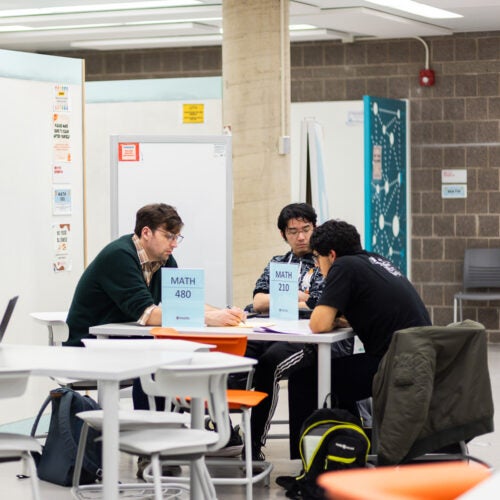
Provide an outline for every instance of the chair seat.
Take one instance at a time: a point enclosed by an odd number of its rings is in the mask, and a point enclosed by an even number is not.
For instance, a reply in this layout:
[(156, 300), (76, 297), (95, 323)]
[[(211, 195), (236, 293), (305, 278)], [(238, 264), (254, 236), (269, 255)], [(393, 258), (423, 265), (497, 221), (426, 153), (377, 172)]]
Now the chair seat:
[(249, 408), (252, 408), (256, 406), (264, 399), (269, 395), (263, 392), (250, 390), (228, 389), (227, 392), (227, 398), (230, 411), (231, 410), (240, 410), (242, 406)]
[(144, 429), (132, 431), (126, 431), (121, 433), (119, 439), (120, 450), (130, 453), (141, 455), (151, 455), (157, 453), (166, 454), (170, 457), (177, 455), (183, 456), (197, 454), (204, 455), (209, 449), (210, 445), (216, 444), (219, 439), (218, 433), (213, 431), (208, 431), (200, 429), (175, 429), (167, 428), (160, 431), (157, 429)]
[(318, 484), (325, 489), (330, 499), (359, 500), (370, 498), (370, 500), (454, 500), (460, 495), (491, 475), (489, 469), (474, 463), (469, 464), (462, 462), (437, 463), (400, 466), (396, 468), (386, 467), (373, 469), (367, 468), (330, 472), (321, 475), (318, 479)]
[[(142, 410), (119, 410), (118, 416), (120, 429), (121, 431), (132, 430), (144, 427), (150, 428), (152, 426), (170, 426), (178, 428), (188, 426), (190, 422), (190, 415), (186, 413), (178, 413), (158, 411)], [(102, 429), (104, 415), (102, 410), (94, 410), (92, 411), (81, 412), (76, 415), (83, 420), (91, 427), (98, 430)]]
[(0, 433), (0, 458), (12, 457), (14, 452), (16, 452), (16, 456), (20, 456), (23, 451), (37, 452), (41, 453), (42, 448), (39, 442), (33, 437), (26, 435), (6, 433)]
[(465, 300), (479, 300), (483, 301), (490, 300), (500, 300), (500, 293), (496, 292), (472, 292), (462, 291), (455, 294), (455, 298)]

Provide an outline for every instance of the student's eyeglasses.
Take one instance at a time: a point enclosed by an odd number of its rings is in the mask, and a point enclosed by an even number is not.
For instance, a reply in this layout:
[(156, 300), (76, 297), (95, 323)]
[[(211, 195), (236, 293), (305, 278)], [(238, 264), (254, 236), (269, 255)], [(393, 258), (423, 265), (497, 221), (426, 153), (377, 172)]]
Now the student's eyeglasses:
[(299, 229), (297, 228), (286, 228), (286, 234), (289, 236), (295, 237), (302, 233), (305, 235), (309, 234), (313, 229), (312, 225), (307, 225)]
[(313, 254), (312, 256), (314, 264), (317, 265), (318, 265), (319, 259), (319, 254)]
[(167, 240), (177, 242), (177, 244), (179, 244), (183, 241), (184, 237), (180, 234), (175, 234), (165, 230), (161, 229), (156, 229), (156, 231), (162, 232), (165, 236)]

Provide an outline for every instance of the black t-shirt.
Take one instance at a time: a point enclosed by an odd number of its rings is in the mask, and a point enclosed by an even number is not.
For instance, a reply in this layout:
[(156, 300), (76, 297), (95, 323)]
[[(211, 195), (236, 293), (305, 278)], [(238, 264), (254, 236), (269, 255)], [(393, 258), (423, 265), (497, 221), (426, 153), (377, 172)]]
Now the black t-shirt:
[(393, 332), (409, 327), (431, 325), (430, 317), (420, 297), (408, 279), (389, 261), (379, 255), (362, 251), (354, 255), (343, 256), (335, 260), (327, 275), (323, 292), (317, 304), (333, 307), (343, 313), (362, 342), (368, 354), (378, 356), (385, 354), (391, 340)]

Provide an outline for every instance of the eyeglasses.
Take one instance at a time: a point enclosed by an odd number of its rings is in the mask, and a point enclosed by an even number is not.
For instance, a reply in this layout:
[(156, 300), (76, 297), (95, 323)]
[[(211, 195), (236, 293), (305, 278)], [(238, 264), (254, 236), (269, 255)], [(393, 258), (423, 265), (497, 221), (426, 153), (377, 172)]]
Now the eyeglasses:
[(305, 235), (309, 234), (313, 229), (312, 225), (307, 225), (299, 229), (297, 228), (286, 228), (286, 234), (289, 236), (295, 237), (302, 233)]
[(155, 230), (161, 232), (165, 235), (166, 239), (170, 241), (174, 241), (178, 244), (179, 244), (183, 241), (184, 237), (180, 234), (175, 234), (165, 230), (161, 229), (157, 229)]
[(312, 256), (314, 264), (317, 265), (318, 265), (320, 255), (318, 254), (313, 254)]

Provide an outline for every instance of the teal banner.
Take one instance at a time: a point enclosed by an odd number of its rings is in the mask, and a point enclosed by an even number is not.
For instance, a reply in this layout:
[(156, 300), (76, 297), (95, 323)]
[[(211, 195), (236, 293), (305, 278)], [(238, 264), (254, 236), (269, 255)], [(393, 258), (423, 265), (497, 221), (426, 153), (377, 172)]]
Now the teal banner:
[(365, 188), (365, 249), (379, 254), (390, 260), (408, 277), (408, 253), (409, 238), (408, 231), (408, 176), (407, 153), (407, 101), (364, 96)]

